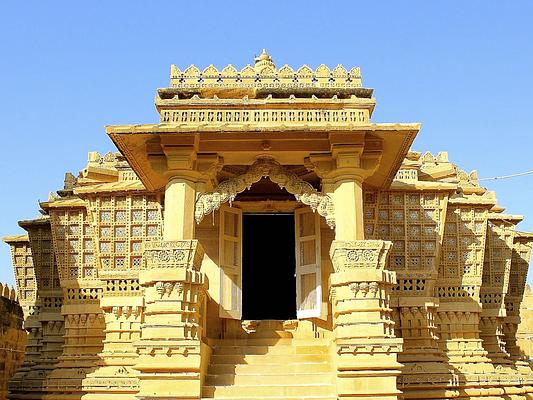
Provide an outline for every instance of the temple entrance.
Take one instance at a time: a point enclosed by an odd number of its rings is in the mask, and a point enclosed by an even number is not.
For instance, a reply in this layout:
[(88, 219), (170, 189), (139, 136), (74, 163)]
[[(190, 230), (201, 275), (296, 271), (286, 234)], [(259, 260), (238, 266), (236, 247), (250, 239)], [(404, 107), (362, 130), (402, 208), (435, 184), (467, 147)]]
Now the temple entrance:
[(243, 240), (242, 259), (243, 263), (242, 278), (242, 320), (262, 320), (266, 319), (285, 320), (296, 318), (295, 233), (294, 214), (266, 214), (243, 214)]

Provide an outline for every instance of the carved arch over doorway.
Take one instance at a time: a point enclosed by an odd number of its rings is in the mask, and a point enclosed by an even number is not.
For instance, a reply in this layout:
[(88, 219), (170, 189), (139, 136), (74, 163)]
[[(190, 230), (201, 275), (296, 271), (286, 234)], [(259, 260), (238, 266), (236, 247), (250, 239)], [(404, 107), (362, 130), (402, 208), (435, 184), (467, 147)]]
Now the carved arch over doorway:
[(289, 171), (272, 158), (260, 158), (250, 166), (246, 173), (237, 176), (221, 183), (210, 193), (202, 193), (197, 200), (195, 207), (195, 219), (198, 224), (203, 218), (203, 217), (215, 211), (224, 203), (233, 201), (238, 194), (249, 188), (263, 177), (267, 177), (281, 188), (285, 189), (296, 197), (296, 199), (302, 203), (310, 206), (312, 210), (317, 212), (326, 219), (327, 225), (334, 229), (335, 225), (334, 208), (332, 199), (327, 195), (319, 192), (309, 183), (303, 180), (295, 174)]

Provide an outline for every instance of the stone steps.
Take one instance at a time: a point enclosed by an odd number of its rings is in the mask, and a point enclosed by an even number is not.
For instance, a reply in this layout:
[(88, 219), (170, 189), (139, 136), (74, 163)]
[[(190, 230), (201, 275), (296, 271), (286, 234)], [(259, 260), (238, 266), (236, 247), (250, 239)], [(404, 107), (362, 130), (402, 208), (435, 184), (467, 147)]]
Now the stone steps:
[(243, 374), (270, 375), (300, 374), (321, 373), (328, 373), (332, 370), (332, 366), (328, 363), (303, 363), (282, 365), (276, 364), (262, 364), (248, 365), (244, 364), (236, 365), (227, 364), (217, 365), (210, 365), (209, 370), (209, 374), (219, 375), (232, 374), (245, 375)]
[(264, 355), (311, 354), (325, 354), (328, 352), (328, 348), (320, 345), (308, 346), (285, 344), (281, 344), (277, 345), (245, 345), (241, 346), (235, 345), (222, 346), (216, 347), (216, 353), (219, 355)]
[(261, 385), (259, 380), (257, 384), (247, 385), (214, 386), (205, 385), (203, 389), (203, 398), (214, 398), (223, 399), (239, 397), (250, 399), (281, 398), (285, 399), (289, 397), (294, 398), (303, 398), (307, 399), (311, 396), (319, 397), (331, 397), (334, 389), (334, 385), (318, 384), (306, 384), (296, 385), (292, 384), (272, 385)]
[(248, 354), (226, 355), (215, 355), (217, 354), (211, 356), (211, 363), (216, 364), (279, 364), (315, 362), (317, 363), (324, 362), (324, 354)]
[(262, 385), (288, 385), (293, 384), (297, 385), (313, 383), (316, 384), (332, 384), (332, 378), (330, 374), (318, 372), (306, 373), (275, 373), (265, 374), (258, 372), (260, 373), (217, 374), (208, 374), (206, 377), (206, 384), (209, 385), (219, 386), (238, 385), (252, 385), (260, 381)]
[(207, 399), (244, 400), (244, 399), (329, 400), (336, 399), (333, 368), (330, 361), (329, 343), (323, 339), (294, 339), (285, 333), (275, 330), (264, 329), (260, 332), (236, 338), (214, 340), (210, 342), (213, 350), (202, 393), (202, 398)]

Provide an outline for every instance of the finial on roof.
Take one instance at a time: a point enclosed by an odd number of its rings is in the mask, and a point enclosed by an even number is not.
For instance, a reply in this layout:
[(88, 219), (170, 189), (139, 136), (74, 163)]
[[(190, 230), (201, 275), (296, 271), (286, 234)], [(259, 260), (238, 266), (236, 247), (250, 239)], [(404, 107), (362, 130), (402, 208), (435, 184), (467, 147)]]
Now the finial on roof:
[(271, 56), (266, 52), (266, 48), (265, 50), (264, 48), (259, 56), (254, 58), (255, 64), (255, 68), (256, 70), (260, 70), (266, 67), (271, 67), (269, 68), (275, 69), (276, 68)]

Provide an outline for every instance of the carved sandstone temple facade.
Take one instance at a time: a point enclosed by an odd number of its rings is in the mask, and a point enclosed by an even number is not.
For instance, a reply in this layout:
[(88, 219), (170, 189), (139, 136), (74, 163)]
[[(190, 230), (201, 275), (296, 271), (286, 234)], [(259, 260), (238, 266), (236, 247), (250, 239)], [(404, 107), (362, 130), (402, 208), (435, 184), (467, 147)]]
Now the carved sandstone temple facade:
[(10, 399), (84, 400), (227, 399), (445, 399), (533, 399), (533, 374), (517, 345), (516, 336), (533, 236), (515, 229), (522, 217), (504, 213), (493, 194), (479, 185), (475, 173), (467, 174), (448, 161), (447, 153), (423, 155), (409, 150), (420, 124), (384, 124), (370, 122), (375, 103), (371, 89), (363, 88), (359, 68), (277, 68), (265, 51), (240, 72), (230, 65), (220, 71), (211, 66), (201, 71), (193, 65), (183, 71), (172, 65), (170, 88), (158, 89), (155, 103), (161, 119), (158, 124), (109, 126), (105, 130), (121, 153), (102, 155), (89, 152), (89, 162), (77, 177), (67, 174), (64, 188), (40, 204), (43, 217), (19, 222), (29, 235), (6, 238), (12, 249), (17, 285), (29, 336), (24, 364), (10, 383)]

